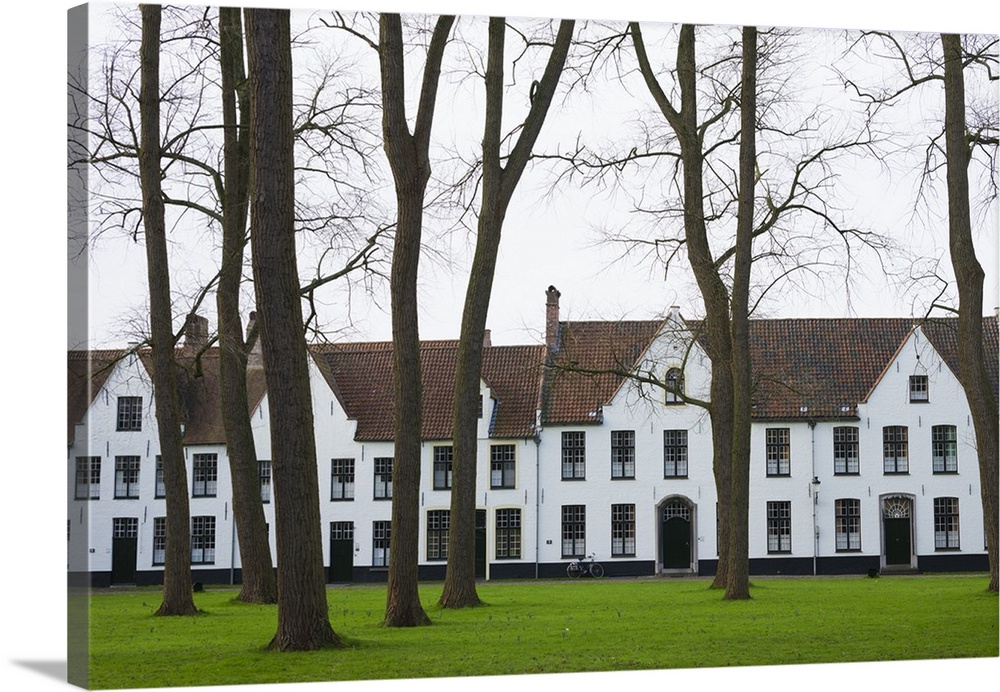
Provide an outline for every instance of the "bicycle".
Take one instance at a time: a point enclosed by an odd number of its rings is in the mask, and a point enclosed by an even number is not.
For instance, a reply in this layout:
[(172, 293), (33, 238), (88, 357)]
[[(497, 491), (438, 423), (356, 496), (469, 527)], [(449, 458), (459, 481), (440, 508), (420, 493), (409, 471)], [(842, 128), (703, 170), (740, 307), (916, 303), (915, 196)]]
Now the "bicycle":
[(602, 565), (594, 560), (595, 555), (593, 552), (586, 560), (582, 559), (577, 559), (570, 562), (567, 567), (567, 576), (571, 578), (577, 578), (585, 574), (589, 574), (595, 578), (601, 578), (604, 574), (604, 569)]

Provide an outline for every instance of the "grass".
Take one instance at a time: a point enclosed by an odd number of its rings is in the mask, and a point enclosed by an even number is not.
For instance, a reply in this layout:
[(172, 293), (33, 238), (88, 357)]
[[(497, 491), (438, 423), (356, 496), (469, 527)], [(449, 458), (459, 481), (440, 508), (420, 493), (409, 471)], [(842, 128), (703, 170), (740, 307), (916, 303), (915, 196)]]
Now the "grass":
[(750, 602), (727, 602), (703, 580), (626, 580), (482, 583), (477, 589), (486, 606), (455, 611), (437, 608), (440, 584), (421, 586), (421, 598), (433, 624), (424, 628), (394, 629), (381, 626), (385, 602), (384, 585), (329, 588), (330, 623), (350, 648), (306, 653), (276, 653), (262, 650), (276, 629), (277, 607), (237, 604), (234, 589), (219, 589), (193, 594), (201, 615), (172, 618), (152, 616), (160, 600), (158, 590), (98, 591), (73, 597), (91, 597), (90, 687), (108, 688), (493, 675), (972, 657), (997, 657), (998, 653), (998, 602), (982, 575), (867, 578), (755, 579)]

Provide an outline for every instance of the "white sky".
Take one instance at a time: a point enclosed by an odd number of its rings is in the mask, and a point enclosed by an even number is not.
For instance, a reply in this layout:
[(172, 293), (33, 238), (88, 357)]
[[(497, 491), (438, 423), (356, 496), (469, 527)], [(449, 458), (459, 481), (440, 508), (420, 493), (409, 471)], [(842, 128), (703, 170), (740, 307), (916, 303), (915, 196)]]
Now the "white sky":
[[(75, 3), (17, 3), (6, 10), (3, 56), (6, 99), (2, 115), (5, 133), (6, 251), (1, 255), (5, 328), (0, 342), (10, 375), (3, 409), (6, 440), (14, 443), (7, 456), (7, 501), (2, 503), (6, 558), (0, 591), (7, 595), (5, 636), (1, 678), (9, 689), (65, 690), (65, 461), (62, 433), (66, 297), (64, 214), (65, 158), (64, 41), (67, 9)], [(380, 0), (378, 9), (494, 13), (504, 10), (511, 16), (578, 16), (743, 24), (1000, 32), (1000, 13), (994, 0), (973, 0), (961, 3), (875, 3), (870, 0), (843, 0), (834, 3), (716, 0), (710, 3), (663, 3), (646, 0), (620, 0), (612, 6), (587, 0), (504, 0), (424, 0)], [(660, 687), (772, 686), (776, 683), (811, 690), (840, 690), (850, 686), (874, 688), (904, 683), (913, 689), (939, 689), (960, 682), (1000, 678), (1000, 659), (940, 660), (919, 662), (620, 673), (588, 676), (588, 684)], [(560, 274), (546, 272), (530, 282), (511, 304), (528, 320), (540, 320), (544, 287), (553, 282), (563, 291), (564, 315), (583, 318), (597, 299), (583, 278), (576, 283)], [(463, 690), (470, 682), (457, 679), (390, 683), (337, 683), (336, 690)], [(547, 676), (518, 679), (485, 677), (473, 681), (477, 689), (498, 690), (540, 684), (554, 690), (580, 681), (579, 676)], [(319, 690), (320, 685), (296, 685), (219, 687), (220, 692)], [(639, 305), (622, 304), (640, 318), (662, 308), (659, 295)], [(886, 618), (887, 637), (898, 632), (890, 614)], [(491, 312), (490, 327), (500, 332), (499, 321)], [(318, 3), (294, 2), (296, 7), (315, 7)], [(465, 289), (457, 281), (452, 288), (457, 294)], [(424, 337), (438, 336), (425, 325)], [(257, 7), (278, 3), (246, 2)]]
[[(562, 319), (646, 319), (658, 317), (674, 303), (689, 317), (701, 316), (700, 299), (684, 258), (665, 280), (660, 262), (633, 260), (609, 263), (619, 250), (600, 243), (601, 226), (638, 228), (626, 195), (595, 197), (591, 187), (582, 191), (570, 189), (550, 200), (545, 193), (548, 177), (544, 170), (529, 168), (519, 186), (506, 221), (488, 323), (495, 343), (537, 343), (544, 327), (544, 289), (552, 283), (562, 292)], [(942, 271), (950, 275), (942, 187), (935, 224), (922, 210), (914, 215), (914, 181), (900, 165), (890, 177), (872, 161), (859, 163), (856, 171), (843, 171), (837, 194), (853, 219), (905, 245), (916, 254), (940, 260)], [(862, 254), (849, 291), (835, 278), (827, 277), (809, 293), (789, 286), (761, 305), (759, 317), (905, 316), (923, 313), (929, 293), (918, 294), (886, 278), (872, 254)], [(116, 347), (135, 337), (122, 328), (123, 318), (144, 311), (144, 248), (120, 236), (103, 238), (90, 252), (90, 343), (97, 347)], [(424, 261), (420, 276), (421, 336), (426, 339), (457, 338), (474, 237), (461, 231), (433, 240), (444, 224), (427, 219), (424, 236), (453, 261), (450, 267)], [(556, 99), (536, 151), (558, 140), (564, 151), (581, 128), (602, 134), (617, 133), (625, 143), (635, 134), (625, 123), (645, 111), (650, 119), (660, 119), (642, 85), (634, 81), (631, 98), (615, 84), (605, 85), (592, 102), (578, 96), (568, 105)], [(332, 339), (389, 340), (388, 285), (378, 284), (372, 297), (353, 289), (349, 300), (344, 289), (327, 290), (321, 318)], [(198, 223), (184, 223), (171, 233), (176, 250), (172, 258), (173, 291), (189, 293), (216, 269), (218, 236), (206, 233)], [(474, 152), (481, 135), (481, 106), (460, 98), (469, 86), (442, 85), (432, 140), (442, 143), (458, 142), (465, 152)], [(976, 233), (987, 276), (985, 310), (1000, 304), (997, 264), (997, 204)], [(859, 24), (851, 16), (807, 23), (836, 27)], [(650, 44), (652, 59), (673, 64), (672, 45), (658, 51)], [(313, 262), (304, 254), (300, 256), (300, 273), (309, 276)], [(781, 24), (794, 24), (799, 14), (776, 15)], [(816, 80), (830, 80), (833, 75), (814, 65)], [(518, 108), (519, 91), (510, 95), (506, 109)], [(214, 326), (214, 300), (203, 311)], [(891, 27), (924, 27), (929, 25), (895, 23)], [(537, 75), (543, 67), (540, 58), (531, 66)], [(345, 37), (328, 31), (328, 38), (345, 42)], [(678, 13), (663, 18), (699, 18)], [(762, 23), (776, 17), (760, 14)], [(243, 316), (253, 307), (247, 301)], [(390, 257), (388, 245), (381, 256)]]

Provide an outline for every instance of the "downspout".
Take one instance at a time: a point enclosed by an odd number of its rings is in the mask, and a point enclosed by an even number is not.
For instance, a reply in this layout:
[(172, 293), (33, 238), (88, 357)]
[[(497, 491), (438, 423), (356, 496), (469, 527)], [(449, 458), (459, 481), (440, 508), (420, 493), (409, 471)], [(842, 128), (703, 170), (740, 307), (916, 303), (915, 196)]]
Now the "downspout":
[(536, 482), (535, 491), (535, 547), (534, 570), (534, 576), (537, 581), (539, 577), (540, 539), (540, 502), (541, 498), (540, 473), (540, 435), (536, 426), (536, 433), (534, 437), (535, 447)]
[(810, 485), (810, 494), (812, 501), (813, 552), (812, 561), (812, 573), (815, 577), (818, 574), (817, 567), (819, 532), (817, 521), (818, 487), (820, 482), (816, 473), (816, 463), (815, 434), (816, 420), (809, 420), (809, 425), (811, 433), (811, 465), (812, 479)]

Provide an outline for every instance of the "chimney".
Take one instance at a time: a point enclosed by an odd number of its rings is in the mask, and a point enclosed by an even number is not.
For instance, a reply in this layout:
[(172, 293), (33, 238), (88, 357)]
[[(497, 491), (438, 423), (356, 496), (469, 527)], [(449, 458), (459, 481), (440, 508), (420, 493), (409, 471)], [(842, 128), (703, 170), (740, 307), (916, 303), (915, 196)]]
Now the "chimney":
[(185, 347), (197, 350), (203, 348), (208, 342), (208, 319), (196, 314), (190, 314), (187, 318), (184, 331), (185, 336), (184, 343)]
[(483, 348), (491, 348), (491, 329), (485, 329), (483, 339)]
[(679, 324), (680, 320), (680, 314), (678, 305), (672, 305), (669, 309), (668, 317), (669, 321)]
[(559, 333), (559, 299), (561, 294), (555, 287), (550, 285), (546, 292), (546, 346), (551, 353), (558, 349)]
[(249, 352), (247, 365), (251, 367), (262, 367), (262, 352), (259, 331), (255, 329), (256, 323), (256, 311), (250, 311), (246, 329), (246, 340), (249, 345), (252, 337), (253, 341)]

